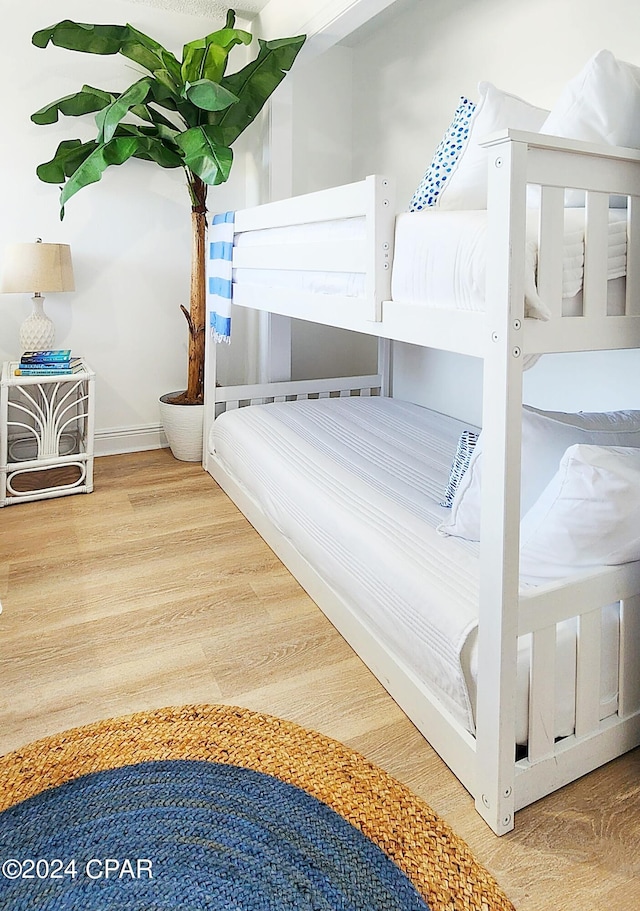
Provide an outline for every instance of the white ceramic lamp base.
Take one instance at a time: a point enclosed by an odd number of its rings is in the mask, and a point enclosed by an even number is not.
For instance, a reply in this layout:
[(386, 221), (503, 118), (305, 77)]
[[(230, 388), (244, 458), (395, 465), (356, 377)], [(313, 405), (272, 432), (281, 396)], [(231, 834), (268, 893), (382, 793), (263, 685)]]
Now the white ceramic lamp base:
[(32, 299), (34, 309), (21, 326), (19, 335), (19, 339), (22, 352), (32, 350), (47, 350), (53, 348), (54, 336), (54, 325), (50, 318), (43, 312), (44, 297), (36, 295)]

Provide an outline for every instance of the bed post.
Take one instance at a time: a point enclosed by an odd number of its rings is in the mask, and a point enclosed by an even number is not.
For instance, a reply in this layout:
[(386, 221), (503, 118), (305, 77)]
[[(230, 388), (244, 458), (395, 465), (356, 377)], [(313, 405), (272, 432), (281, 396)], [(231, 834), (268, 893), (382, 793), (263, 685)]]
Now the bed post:
[(525, 185), (527, 145), (508, 141), (489, 150), (489, 178), (486, 349), (484, 364), (481, 564), (478, 643), (477, 754), (476, 808), (497, 834), (503, 834), (514, 827), (515, 734), (519, 572), (520, 469), (522, 390), (522, 356), (518, 339), (524, 320)]
[(265, 383), (291, 380), (291, 361), (292, 357), (291, 342), (291, 318), (259, 310), (260, 339), (259, 346), (258, 381)]
[(208, 441), (212, 425), (215, 417), (216, 363), (217, 365), (216, 350), (216, 341), (210, 336), (208, 328), (209, 324), (209, 312), (207, 311), (205, 327), (205, 354), (204, 379), (203, 439), (203, 446), (202, 463), (205, 470), (209, 470), (209, 464)]
[(378, 322), (382, 319), (382, 302), (391, 298), (391, 266), (393, 254), (393, 243), (395, 219), (395, 189), (390, 178), (377, 175), (371, 175), (366, 178), (367, 190), (366, 217), (367, 234), (366, 245), (368, 260), (366, 275), (366, 296), (372, 303), (371, 319)]
[(382, 338), (378, 338), (377, 365), (377, 370), (381, 380), (380, 396), (389, 397), (392, 393), (392, 343), (390, 339)]

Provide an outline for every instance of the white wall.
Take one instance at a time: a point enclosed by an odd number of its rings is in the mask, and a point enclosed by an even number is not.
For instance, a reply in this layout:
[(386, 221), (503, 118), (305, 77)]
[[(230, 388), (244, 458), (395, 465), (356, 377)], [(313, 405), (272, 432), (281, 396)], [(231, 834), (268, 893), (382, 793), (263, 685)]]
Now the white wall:
[(301, 59), (291, 75), (293, 115), (292, 139), (294, 152), (293, 159), (292, 192), (296, 195), (350, 182), (353, 178), (353, 112), (351, 102), (353, 71), (353, 53), (349, 48), (337, 46), (312, 59)]
[[(0, 83), (2, 87), (3, 133), (0, 145), (0, 253), (7, 243), (35, 240), (71, 244), (76, 282), (76, 293), (49, 295), (44, 307), (56, 324), (56, 345), (85, 356), (97, 373), (96, 451), (156, 445), (160, 440), (157, 398), (165, 392), (185, 388), (188, 333), (178, 304), (188, 305), (190, 262), (190, 205), (182, 170), (163, 170), (148, 162), (130, 161), (105, 173), (101, 182), (86, 188), (68, 202), (63, 223), (59, 221), (58, 188), (37, 180), (35, 166), (51, 158), (61, 139), (94, 137), (91, 118), (63, 118), (56, 126), (36, 126), (30, 122), (30, 114), (50, 101), (78, 90), (85, 83), (112, 90), (123, 88), (134, 80), (133, 64), (119, 56), (99, 57), (52, 47), (42, 50), (31, 46), (32, 32), (65, 18), (93, 22), (130, 23), (180, 55), (183, 44), (222, 26), (222, 20), (183, 15), (118, 0), (87, 4), (85, 0), (20, 0), (0, 0)], [(31, 309), (29, 296), (0, 294), (0, 359), (5, 360), (18, 356), (18, 328)], [(229, 182), (209, 193), (209, 210), (215, 212), (244, 206), (244, 157), (251, 152), (241, 141), (235, 147), (237, 162)]]
[[(640, 65), (640, 4), (633, 0), (539, 0), (401, 0), (349, 40), (353, 48), (354, 180), (371, 173), (391, 174), (397, 181), (399, 209), (405, 208), (451, 118), (460, 94), (474, 99), (478, 81), (487, 80), (540, 106), (551, 107), (564, 85), (597, 49), (607, 46), (620, 58)], [(525, 377), (526, 400), (533, 404), (567, 410), (640, 407), (640, 352), (544, 357)], [(394, 391), (399, 397), (411, 398), (477, 423), (481, 416), (481, 362), (470, 358), (395, 346)]]
[(550, 108), (565, 84), (597, 49), (607, 46), (619, 57), (640, 65), (640, 4), (633, 0), (549, 0), (401, 0), (349, 40), (354, 48), (354, 133), (356, 137), (354, 165), (356, 175), (371, 173), (383, 164), (395, 171), (399, 204), (406, 205), (430, 161), (432, 153), (450, 121), (460, 95), (475, 98), (478, 81), (487, 80), (539, 106)]
[[(334, 46), (319, 56), (310, 56), (297, 61), (291, 76), (292, 132), (292, 166), (290, 194), (297, 195), (351, 182), (353, 178), (353, 115), (351, 100), (353, 73), (351, 48)], [(370, 336), (358, 335), (330, 327), (292, 320), (292, 378), (312, 378), (375, 373), (377, 368), (377, 341)]]

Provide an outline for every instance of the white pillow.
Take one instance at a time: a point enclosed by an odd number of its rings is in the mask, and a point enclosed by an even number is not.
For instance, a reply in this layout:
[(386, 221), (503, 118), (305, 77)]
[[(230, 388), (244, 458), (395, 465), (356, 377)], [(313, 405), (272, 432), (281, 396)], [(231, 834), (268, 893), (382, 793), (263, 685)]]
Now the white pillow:
[(640, 67), (619, 60), (608, 50), (599, 50), (587, 63), (580, 73), (568, 82), (540, 129), (541, 133), (611, 145), (634, 148), (640, 148)]
[[(531, 508), (555, 473), (560, 459), (568, 447), (576, 443), (640, 448), (640, 411), (624, 411), (597, 413), (568, 413), (543, 411), (524, 405), (522, 417), (521, 510), (522, 517)], [(480, 511), (483, 437), (481, 433), (467, 469), (454, 496), (450, 520), (438, 526), (441, 533), (476, 541), (480, 539)]]
[(479, 82), (478, 87), (479, 99), (469, 121), (469, 130), (466, 143), (459, 155), (447, 180), (433, 204), (437, 207), (450, 210), (487, 209), (487, 150), (477, 144), (493, 132), (509, 128), (538, 132), (550, 112), (534, 106), (516, 96), (503, 92), (488, 82)]
[[(540, 129), (541, 133), (567, 138), (632, 148), (640, 148), (640, 67), (617, 59), (610, 50), (599, 50), (587, 63), (580, 73), (568, 82)], [(565, 194), (565, 204), (569, 206), (584, 206), (584, 193), (580, 191), (570, 191)], [(613, 197), (611, 205), (626, 206), (626, 197)]]
[(557, 472), (521, 523), (520, 573), (528, 577), (555, 578), (573, 574), (592, 566), (618, 564), (640, 560), (640, 449), (576, 444), (568, 448), (562, 458)]

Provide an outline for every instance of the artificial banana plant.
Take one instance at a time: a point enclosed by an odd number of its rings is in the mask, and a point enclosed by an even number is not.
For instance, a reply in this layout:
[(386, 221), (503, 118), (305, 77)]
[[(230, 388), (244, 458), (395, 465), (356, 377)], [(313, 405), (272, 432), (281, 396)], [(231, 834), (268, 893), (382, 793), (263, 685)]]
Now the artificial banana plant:
[(173, 402), (177, 404), (202, 404), (203, 396), (206, 299), (205, 257), (207, 189), (228, 179), (233, 161), (232, 144), (254, 119), (292, 66), (306, 36), (267, 41), (260, 39), (257, 56), (237, 72), (225, 74), (230, 53), (236, 45), (250, 45), (253, 35), (235, 27), (235, 12), (229, 9), (224, 28), (184, 45), (181, 60), (152, 38), (129, 25), (84, 24), (66, 20), (34, 33), (32, 43), (44, 49), (49, 43), (70, 50), (102, 55), (123, 55), (146, 72), (122, 92), (116, 93), (84, 85), (81, 90), (45, 105), (30, 117), (37, 124), (55, 124), (60, 114), (71, 116), (95, 114), (97, 133), (94, 140), (69, 139), (60, 143), (53, 158), (37, 167), (37, 175), (43, 181), (61, 185), (60, 214), (62, 219), (67, 201), (81, 189), (100, 180), (105, 169), (134, 158), (150, 161), (163, 168), (182, 168), (185, 172), (192, 213), (192, 249), (190, 310), (181, 305), (189, 330), (188, 388)]

